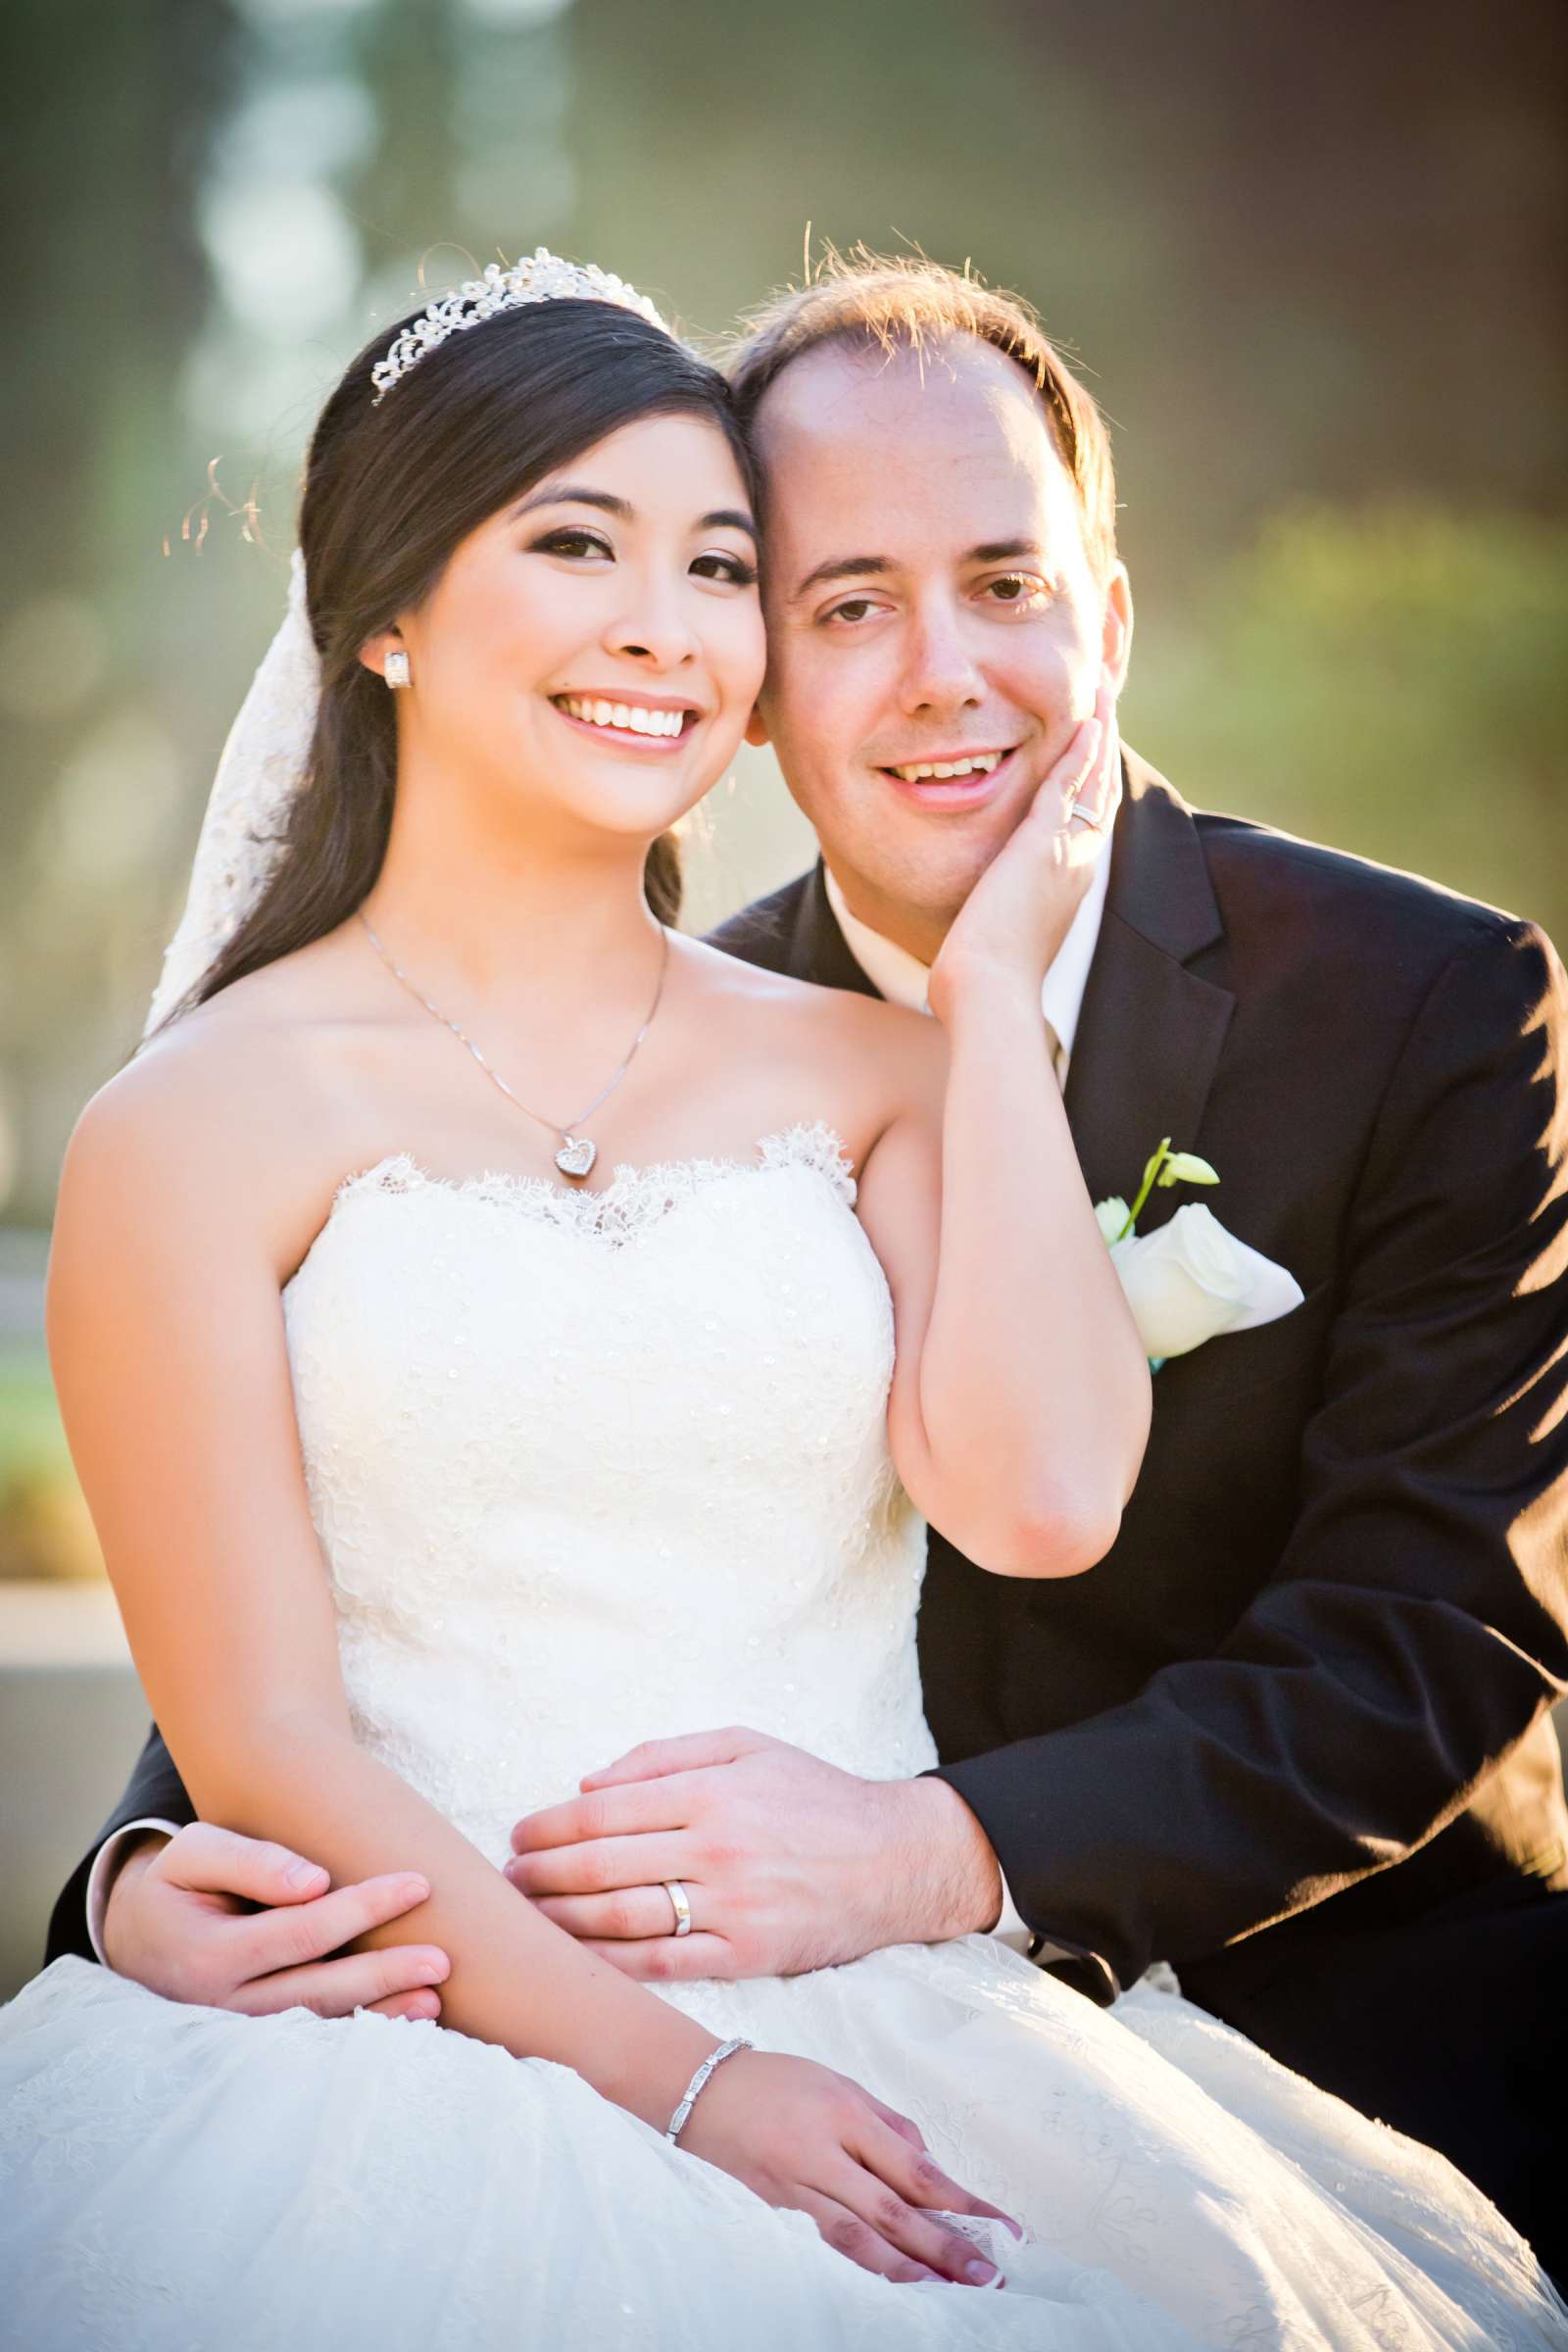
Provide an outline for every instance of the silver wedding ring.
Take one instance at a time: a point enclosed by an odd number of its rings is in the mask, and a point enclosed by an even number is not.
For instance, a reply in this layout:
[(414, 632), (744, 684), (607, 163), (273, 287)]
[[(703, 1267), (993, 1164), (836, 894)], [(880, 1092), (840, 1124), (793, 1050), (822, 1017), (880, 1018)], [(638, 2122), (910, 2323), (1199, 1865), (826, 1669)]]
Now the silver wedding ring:
[(692, 1914), (688, 1898), (682, 1883), (676, 1880), (662, 1883), (670, 1900), (674, 1915), (674, 1924), (671, 1932), (675, 1937), (685, 1936), (692, 1932)]
[(1076, 821), (1097, 832), (1102, 828), (1102, 819), (1092, 815), (1075, 801), (1067, 811), (1066, 822), (1069, 826)]

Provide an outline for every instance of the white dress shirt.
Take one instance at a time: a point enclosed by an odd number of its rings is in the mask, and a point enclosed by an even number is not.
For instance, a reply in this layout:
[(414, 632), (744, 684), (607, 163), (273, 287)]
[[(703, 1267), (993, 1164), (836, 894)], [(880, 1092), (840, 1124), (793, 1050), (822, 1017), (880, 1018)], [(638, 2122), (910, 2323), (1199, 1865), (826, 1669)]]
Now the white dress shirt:
[[(1091, 882), (1064, 939), (1044, 979), (1041, 1002), (1058, 1080), (1064, 1087), (1091, 965), (1097, 948), (1110, 876), (1110, 840), (1108, 836), (1099, 856)], [(823, 870), (828, 903), (857, 963), (888, 1002), (925, 1011), (929, 966), (854, 915), (830, 867)]]
[(110, 1890), (125, 1851), (126, 1841), (145, 1831), (158, 1831), (172, 1838), (177, 1834), (177, 1825), (158, 1818), (148, 1817), (125, 1824), (105, 1840), (94, 1859), (85, 1893), (86, 1924), (92, 1950), (100, 1964), (109, 1965), (103, 1942), (103, 1931)]
[[(1099, 938), (1110, 874), (1110, 835), (1106, 837), (1088, 889), (1062, 944), (1043, 980), (1042, 1008), (1058, 1082), (1064, 1089), (1089, 973)], [(823, 868), (827, 902), (857, 962), (886, 1000), (909, 1008), (926, 1011), (929, 968), (907, 951), (872, 929), (851, 911), (831, 867)], [(1019, 1914), (1004, 1875), (1002, 1879), (1002, 1911), (992, 1933), (1011, 1946), (1040, 1960), (1060, 1956), (1061, 1947), (1040, 1942)]]
[[(1088, 891), (1057, 954), (1045, 976), (1041, 1002), (1058, 1081), (1064, 1087), (1086, 984), (1098, 941), (1109, 878), (1111, 839), (1107, 836)], [(853, 915), (829, 867), (824, 874), (829, 905), (857, 962), (887, 1001), (925, 1011), (928, 966)], [(127, 1825), (106, 1840), (94, 1861), (86, 1893), (87, 1930), (95, 1955), (103, 1963), (102, 1930), (109, 1892), (126, 1839), (146, 1829), (175, 1835), (175, 1824), (147, 1818)], [(1025, 1950), (1035, 1939), (1015, 1908), (1004, 1879), (1002, 1915), (994, 1932)]]

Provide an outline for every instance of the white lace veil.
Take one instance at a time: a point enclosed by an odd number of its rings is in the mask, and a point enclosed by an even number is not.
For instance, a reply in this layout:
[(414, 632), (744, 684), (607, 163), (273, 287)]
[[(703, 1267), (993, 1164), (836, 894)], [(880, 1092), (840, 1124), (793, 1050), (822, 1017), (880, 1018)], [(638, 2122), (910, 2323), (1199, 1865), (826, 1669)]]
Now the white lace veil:
[(173, 1009), (226, 947), (257, 904), (279, 859), (279, 836), (305, 772), (319, 702), (319, 662), (307, 617), (303, 557), (294, 552), (286, 612), (237, 714), (221, 754), (199, 839), (183, 916), (167, 953), (142, 1034), (149, 1035)]

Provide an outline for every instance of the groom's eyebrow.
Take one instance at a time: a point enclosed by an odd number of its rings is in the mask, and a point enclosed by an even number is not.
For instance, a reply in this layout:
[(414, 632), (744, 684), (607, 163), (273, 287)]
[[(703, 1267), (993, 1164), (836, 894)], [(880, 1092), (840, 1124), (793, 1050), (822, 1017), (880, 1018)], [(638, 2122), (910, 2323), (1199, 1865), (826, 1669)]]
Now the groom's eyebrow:
[[(635, 520), (635, 511), (628, 502), (616, 496), (585, 486), (570, 483), (545, 487), (519, 502), (512, 511), (512, 519), (537, 508), (566, 503), (586, 505), (625, 521)], [(738, 509), (713, 510), (699, 518), (697, 528), (735, 527), (755, 539), (759, 537), (758, 526), (749, 514)]]
[(1038, 542), (1024, 538), (981, 544), (969, 550), (965, 562), (988, 564), (1014, 561), (1024, 558), (1038, 558), (1045, 552)]
[(870, 555), (855, 557), (833, 557), (818, 564), (802, 579), (794, 591), (792, 601), (797, 601), (818, 586), (832, 580), (858, 578), (878, 574), (893, 569), (891, 558)]
[[(891, 558), (867, 555), (829, 558), (807, 574), (794, 591), (792, 601), (799, 601), (814, 588), (831, 581), (867, 577), (884, 573), (896, 568)], [(1035, 540), (1019, 538), (979, 544), (967, 550), (961, 561), (966, 564), (993, 564), (1040, 557), (1044, 552)]]

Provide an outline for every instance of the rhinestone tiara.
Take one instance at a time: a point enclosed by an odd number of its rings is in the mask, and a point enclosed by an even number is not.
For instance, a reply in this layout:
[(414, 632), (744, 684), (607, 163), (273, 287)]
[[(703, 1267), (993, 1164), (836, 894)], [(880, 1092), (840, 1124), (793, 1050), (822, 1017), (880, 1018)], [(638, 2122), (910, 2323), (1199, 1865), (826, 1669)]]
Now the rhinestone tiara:
[(634, 313), (668, 333), (669, 329), (652, 302), (615, 274), (559, 258), (542, 246), (505, 270), (499, 263), (488, 264), (481, 276), (431, 302), (423, 313), (402, 331), (370, 372), (377, 406), (394, 383), (453, 333), (472, 328), (505, 311), (557, 299), (601, 301)]

